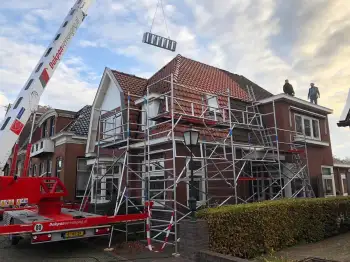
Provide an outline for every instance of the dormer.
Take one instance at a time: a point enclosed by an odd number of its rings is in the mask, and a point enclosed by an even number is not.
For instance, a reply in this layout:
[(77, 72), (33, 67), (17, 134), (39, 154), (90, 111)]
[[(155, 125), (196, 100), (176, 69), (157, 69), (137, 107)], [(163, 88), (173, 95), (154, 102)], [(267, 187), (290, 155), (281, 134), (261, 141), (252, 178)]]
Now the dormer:
[[(146, 117), (148, 113), (148, 118), (149, 122), (148, 124), (150, 128), (156, 125), (156, 120), (153, 119), (158, 116), (160, 112), (160, 106), (162, 101), (164, 101), (164, 96), (157, 93), (151, 93), (147, 96), (149, 97), (145, 96), (135, 101), (135, 105), (142, 105), (141, 108), (141, 130), (145, 130), (147, 126)], [(166, 100), (165, 105), (165, 111), (168, 111), (168, 99), (165, 99)]]

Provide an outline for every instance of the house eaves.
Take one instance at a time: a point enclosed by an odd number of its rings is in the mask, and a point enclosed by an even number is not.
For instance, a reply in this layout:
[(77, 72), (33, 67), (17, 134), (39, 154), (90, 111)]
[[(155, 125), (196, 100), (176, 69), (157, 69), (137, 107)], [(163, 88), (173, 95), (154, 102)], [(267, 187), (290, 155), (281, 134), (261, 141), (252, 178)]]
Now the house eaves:
[(304, 100), (289, 95), (283, 94), (279, 94), (274, 96), (260, 100), (256, 103), (259, 105), (260, 104), (267, 104), (278, 101), (283, 101), (283, 100), (288, 102), (291, 104), (299, 106), (301, 105), (307, 107), (316, 111), (321, 112), (327, 114), (331, 114), (333, 113), (333, 109), (314, 104)]

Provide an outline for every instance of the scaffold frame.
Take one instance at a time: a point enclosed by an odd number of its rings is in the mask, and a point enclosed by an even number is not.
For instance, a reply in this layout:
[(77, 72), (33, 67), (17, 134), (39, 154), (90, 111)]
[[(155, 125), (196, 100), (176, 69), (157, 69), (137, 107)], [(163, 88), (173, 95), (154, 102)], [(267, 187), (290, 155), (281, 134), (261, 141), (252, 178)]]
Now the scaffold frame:
[[(175, 75), (171, 74), (147, 86), (143, 96), (128, 93), (124, 105), (119, 110), (109, 111), (100, 110), (97, 144), (97, 156), (84, 197), (89, 196), (92, 202), (98, 203), (97, 194), (98, 185), (109, 172), (101, 173), (100, 148), (108, 148), (119, 153), (114, 154), (111, 169), (115, 165), (121, 166), (118, 184), (112, 184), (117, 193), (117, 198), (114, 213), (117, 214), (123, 202), (125, 203), (125, 213), (128, 214), (129, 206), (142, 207), (144, 202), (151, 200), (154, 204), (150, 221), (150, 238), (153, 243), (159, 243), (162, 250), (166, 244), (174, 246), (174, 253), (178, 253), (179, 222), (189, 217), (190, 211), (187, 204), (190, 185), (189, 172), (191, 168), (196, 178), (194, 188), (197, 194), (197, 209), (228, 204), (237, 204), (291, 197), (314, 197), (309, 176), (306, 140), (304, 136), (293, 131), (278, 128), (275, 104), (273, 100), (270, 112), (260, 112), (261, 104), (256, 100), (253, 88), (247, 87), (249, 100), (244, 102), (244, 109), (233, 108), (237, 99), (232, 95), (230, 88), (213, 93), (176, 82)], [(200, 131), (199, 147), (193, 152), (185, 145), (181, 134), (190, 124)], [(185, 91), (189, 94), (202, 97), (200, 101), (183, 98), (178, 94)], [(247, 135), (247, 141), (239, 141), (234, 133), (238, 130)], [(128, 241), (130, 225), (126, 224), (124, 232)], [(208, 100), (215, 97), (217, 102), (215, 106), (209, 105)], [(105, 115), (113, 119), (112, 124), (106, 122)], [(289, 137), (288, 141), (281, 141), (282, 133), (284, 137)], [(157, 110), (151, 107), (152, 103), (159, 105)], [(194, 163), (190, 163), (191, 152)], [(141, 117), (133, 117), (135, 113)], [(187, 195), (184, 202), (183, 194)], [(109, 130), (106, 126), (113, 126)], [(162, 188), (157, 187), (162, 184)]]

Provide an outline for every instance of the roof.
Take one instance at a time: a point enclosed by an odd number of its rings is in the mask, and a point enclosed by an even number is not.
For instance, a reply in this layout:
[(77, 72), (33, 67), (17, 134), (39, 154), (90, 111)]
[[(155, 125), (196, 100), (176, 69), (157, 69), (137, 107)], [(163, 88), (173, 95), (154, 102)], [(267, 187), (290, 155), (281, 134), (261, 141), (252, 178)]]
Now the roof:
[(340, 120), (337, 124), (340, 127), (345, 127), (349, 126), (350, 128), (350, 90), (349, 88), (348, 96), (343, 110), (341, 115)]
[(88, 105), (86, 105), (81, 109), (77, 112), (75, 112), (75, 119), (65, 128), (60, 132), (72, 132), (76, 135), (81, 136), (86, 136), (88, 135), (90, 120), (92, 106)]
[(248, 93), (248, 86), (251, 86), (253, 89), (254, 94), (257, 101), (258, 100), (265, 99), (273, 96), (273, 94), (266, 90), (261, 87), (247, 78), (242, 75), (235, 74), (227, 71), (226, 70), (222, 70), (224, 73), (228, 75), (232, 78), (239, 84), (242, 89)]
[[(219, 94), (229, 94), (230, 98), (246, 101), (250, 101), (247, 91), (247, 85), (252, 86), (257, 99), (265, 98), (273, 96), (273, 95), (248, 79), (244, 77), (179, 55), (178, 55), (147, 80), (143, 78), (117, 71), (118, 70), (111, 70), (120, 87), (123, 91), (125, 105), (127, 102), (128, 92), (137, 96), (134, 97), (130, 96), (131, 106), (137, 108), (134, 102), (139, 98), (146, 94), (148, 85), (150, 93), (164, 93), (170, 89), (170, 75), (173, 74), (174, 86), (174, 96), (176, 100), (174, 108), (176, 112), (182, 112), (190, 115), (192, 111), (192, 107), (189, 101), (202, 104), (203, 94), (207, 93), (216, 95)], [(139, 112), (130, 110), (130, 130), (137, 130), (139, 125), (137, 123), (140, 116)], [(227, 132), (223, 132), (213, 129), (207, 134), (202, 134), (208, 136), (227, 136)], [(227, 107), (227, 96), (218, 96), (219, 106)], [(196, 115), (200, 116), (203, 110), (201, 105), (194, 104), (193, 109)], [(180, 132), (186, 127), (178, 124), (175, 131)], [(167, 124), (159, 125), (157, 129), (167, 129)], [(160, 112), (165, 109), (164, 101), (162, 102)]]
[(343, 159), (333, 158), (333, 165), (336, 167), (341, 167), (350, 168), (350, 160), (349, 158), (345, 159)]
[(129, 91), (132, 94), (138, 95), (142, 96), (147, 84), (147, 79), (142, 78), (134, 75), (124, 73), (119, 71), (113, 70), (112, 71), (113, 75), (114, 75), (123, 91), (127, 95)]
[(291, 104), (302, 105), (305, 107), (312, 108), (314, 112), (318, 112), (316, 111), (327, 114), (332, 114), (333, 112), (333, 110), (329, 108), (314, 104), (299, 98), (295, 97), (282, 93), (283, 94), (274, 95), (274, 96), (259, 100), (259, 103), (262, 104), (267, 104), (273, 102), (273, 101), (286, 100)]
[(214, 94), (221, 93), (227, 93), (228, 88), (232, 97), (242, 100), (249, 100), (247, 93), (240, 87), (238, 83), (222, 70), (212, 66), (178, 55), (157, 72), (148, 80), (147, 84), (150, 85), (173, 73), (174, 75), (174, 82), (182, 85), (184, 90), (193, 89), (193, 91), (201, 91)]

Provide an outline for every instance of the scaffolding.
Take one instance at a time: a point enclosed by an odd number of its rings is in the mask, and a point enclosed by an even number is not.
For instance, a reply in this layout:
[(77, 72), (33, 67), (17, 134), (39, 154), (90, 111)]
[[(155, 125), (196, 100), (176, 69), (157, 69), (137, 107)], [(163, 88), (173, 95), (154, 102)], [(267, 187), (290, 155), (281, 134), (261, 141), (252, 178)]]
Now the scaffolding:
[[(286, 197), (314, 197), (309, 177), (306, 138), (294, 131), (282, 129), (277, 126), (275, 102), (269, 107), (256, 100), (253, 88), (247, 86), (249, 98), (245, 101), (240, 101), (234, 97), (232, 90), (228, 89), (211, 92), (174, 81), (175, 75), (171, 74), (147, 86), (146, 92), (142, 95), (128, 94), (122, 107), (113, 111), (100, 111), (97, 141), (97, 157), (84, 196), (89, 196), (96, 205), (105, 201), (111, 201), (115, 194), (115, 203), (114, 213), (121, 212), (129, 213), (132, 207), (134, 212), (142, 211), (145, 201), (154, 201), (150, 226), (150, 235), (152, 243), (159, 243), (161, 250), (165, 245), (174, 246), (174, 252), (178, 254), (179, 222), (189, 217), (190, 213), (188, 206), (189, 193), (192, 185), (197, 209), (228, 204), (236, 204), (278, 199)], [(191, 149), (185, 145), (183, 135), (190, 125), (198, 130), (200, 136), (199, 145)], [(120, 167), (116, 170), (117, 176), (106, 169), (101, 152), (107, 148), (113, 151), (113, 160), (108, 169), (113, 170), (115, 166)], [(127, 241), (135, 231), (134, 224), (126, 223), (125, 227), (116, 229), (125, 234)], [(108, 179), (112, 180), (112, 186), (115, 192), (110, 194), (110, 200), (104, 193), (98, 194), (98, 190), (103, 190)], [(194, 177), (194, 183), (190, 185), (191, 171)], [(146, 225), (142, 225), (140, 232), (146, 232)], [(192, 154), (193, 163), (189, 162)]]

